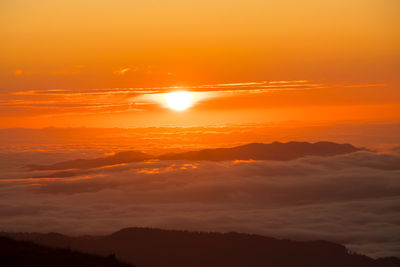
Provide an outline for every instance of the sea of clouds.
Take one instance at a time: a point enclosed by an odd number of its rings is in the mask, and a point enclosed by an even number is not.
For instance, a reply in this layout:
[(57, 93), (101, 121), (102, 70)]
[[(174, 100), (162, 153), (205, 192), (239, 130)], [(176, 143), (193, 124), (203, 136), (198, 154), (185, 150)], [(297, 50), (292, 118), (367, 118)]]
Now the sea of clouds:
[(137, 226), (210, 231), (233, 231), (262, 234), (274, 237), (302, 240), (324, 239), (344, 244), (351, 250), (374, 257), (400, 255), (400, 154), (394, 150), (390, 153), (361, 152), (333, 157), (307, 157), (290, 161), (209, 162), (167, 161), (153, 161), (82, 170), (67, 170), (63, 172), (45, 171), (31, 172), (22, 166), (27, 163), (55, 162), (76, 157), (76, 154), (53, 154), (36, 152), (1, 154), (0, 185), (0, 231), (57, 232), (74, 235), (87, 234), (107, 234), (125, 227)]

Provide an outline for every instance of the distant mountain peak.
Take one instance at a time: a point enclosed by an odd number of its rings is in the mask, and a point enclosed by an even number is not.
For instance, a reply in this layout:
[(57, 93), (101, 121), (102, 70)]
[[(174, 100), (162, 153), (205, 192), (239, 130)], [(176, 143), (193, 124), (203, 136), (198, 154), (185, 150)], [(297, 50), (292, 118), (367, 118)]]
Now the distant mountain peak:
[(314, 143), (304, 142), (291, 142), (286, 142), (288, 143), (274, 142), (270, 144), (258, 143), (252, 143), (230, 148), (223, 148), (207, 149), (196, 151), (192, 151), (180, 153), (173, 153), (160, 156), (160, 159), (177, 160), (210, 160), (214, 161), (229, 160), (245, 160), (249, 159), (260, 160), (291, 160), (306, 156), (332, 156), (360, 151), (363, 148), (358, 148), (350, 144), (340, 144), (326, 141)]
[[(291, 160), (306, 156), (332, 156), (360, 151), (363, 148), (358, 148), (350, 144), (340, 144), (326, 141), (313, 143), (305, 142), (297, 142), (293, 141), (288, 143), (274, 142), (269, 144), (259, 143), (251, 143), (229, 148), (212, 148), (195, 151), (191, 151), (179, 153), (171, 153), (158, 156), (154, 156), (138, 151), (127, 151), (119, 152), (113, 155), (109, 156), (91, 159), (78, 159), (61, 162), (50, 165), (29, 165), (30, 170), (56, 170), (79, 169), (88, 169), (142, 161), (151, 159), (168, 160), (193, 160), (197, 161), (208, 160), (213, 161), (236, 160), (278, 160), (282, 161)], [(69, 175), (64, 173), (63, 175)]]

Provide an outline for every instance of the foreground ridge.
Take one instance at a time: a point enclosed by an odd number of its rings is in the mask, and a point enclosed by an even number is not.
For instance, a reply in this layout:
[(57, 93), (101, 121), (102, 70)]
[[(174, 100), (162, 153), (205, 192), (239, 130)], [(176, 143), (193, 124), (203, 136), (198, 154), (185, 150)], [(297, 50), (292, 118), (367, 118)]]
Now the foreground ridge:
[(92, 255), (63, 248), (53, 248), (40, 245), (25, 241), (19, 241), (4, 237), (0, 237), (0, 265), (10, 267), (14, 266), (17, 267), (23, 266), (38, 267), (51, 267), (55, 266), (60, 267), (68, 267), (72, 266), (77, 267), (136, 267), (133, 265), (119, 262), (113, 253), (105, 257)]
[(53, 247), (68, 248), (88, 253), (93, 253), (105, 256), (114, 253), (118, 259), (140, 266), (157, 267), (194, 267), (207, 266), (230, 267), (257, 266), (304, 267), (395, 267), (400, 266), (400, 258), (389, 258), (373, 259), (366, 256), (353, 253), (348, 251), (345, 246), (323, 240), (315, 241), (295, 241), (278, 239), (257, 235), (231, 232), (227, 233), (195, 232), (146, 228), (137, 228), (133, 227), (120, 230), (109, 235), (101, 236), (89, 236), (73, 237), (52, 233), (48, 234), (32, 233), (2, 233), (16, 239), (23, 240), (29, 240), (36, 243)]

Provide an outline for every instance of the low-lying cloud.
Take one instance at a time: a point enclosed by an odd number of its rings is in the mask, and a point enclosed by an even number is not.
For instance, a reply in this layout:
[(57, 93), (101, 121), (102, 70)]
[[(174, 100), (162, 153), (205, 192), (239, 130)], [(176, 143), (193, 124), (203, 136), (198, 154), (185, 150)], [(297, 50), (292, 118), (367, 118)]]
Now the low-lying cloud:
[[(71, 234), (99, 234), (108, 233), (129, 226), (146, 226), (176, 229), (249, 232), (277, 237), (306, 240), (313, 239), (324, 239), (343, 243), (353, 250), (373, 256), (400, 255), (398, 249), (400, 245), (400, 156), (396, 154), (381, 154), (369, 152), (360, 152), (352, 154), (332, 157), (310, 157), (284, 162), (269, 161), (231, 162), (154, 161), (126, 164), (96, 169), (75, 171), (75, 177), (57, 177), (53, 172), (39, 172), (25, 173), (21, 170), (4, 172), (0, 184), (0, 229), (6, 231), (34, 231), (45, 232), (54, 231)], [(45, 173), (47, 178), (31, 178), (35, 176), (43, 177)]]

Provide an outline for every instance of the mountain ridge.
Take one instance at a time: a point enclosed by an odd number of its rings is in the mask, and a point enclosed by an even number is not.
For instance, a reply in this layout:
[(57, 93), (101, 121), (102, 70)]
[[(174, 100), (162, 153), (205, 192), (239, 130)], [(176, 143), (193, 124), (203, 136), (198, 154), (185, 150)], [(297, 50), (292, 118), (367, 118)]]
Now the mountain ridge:
[(136, 266), (126, 263), (122, 263), (116, 258), (114, 254), (110, 254), (107, 256), (100, 256), (76, 251), (66, 248), (57, 248), (39, 245), (29, 241), (17, 240), (8, 237), (0, 236), (0, 266), (15, 267), (27, 266), (34, 267), (44, 267), (49, 266), (67, 267), (71, 266), (78, 267), (134, 267)]
[(69, 248), (83, 252), (105, 256), (111, 254), (115, 254), (117, 258), (129, 263), (133, 263), (138, 266), (155, 267), (190, 267), (211, 266), (228, 267), (250, 266), (254, 267), (269, 266), (291, 267), (295, 266), (300, 267), (400, 267), (400, 259), (392, 257), (376, 259), (350, 252), (345, 246), (332, 242), (322, 240), (308, 241), (295, 241), (284, 239), (278, 239), (261, 235), (230, 232), (226, 233), (206, 232), (198, 232), (179, 230), (168, 230), (149, 228), (130, 227), (119, 230), (108, 235), (72, 237), (54, 233), (45, 234), (35, 233), (0, 233), (19, 240), (27, 240), (42, 245), (64, 248)]
[(127, 151), (119, 152), (111, 156), (89, 159), (78, 159), (60, 162), (49, 165), (29, 165), (27, 166), (31, 171), (54, 170), (89, 169), (128, 163), (139, 162), (147, 160), (194, 160), (201, 161), (205, 160), (212, 161), (237, 160), (271, 160), (284, 161), (291, 160), (307, 156), (332, 156), (360, 151), (366, 149), (356, 147), (350, 144), (340, 144), (332, 142), (323, 141), (314, 143), (304, 142), (296, 142), (292, 141), (287, 143), (275, 142), (269, 144), (259, 143), (252, 143), (229, 148), (213, 148), (177, 153), (170, 153), (157, 156), (150, 155), (139, 151)]

